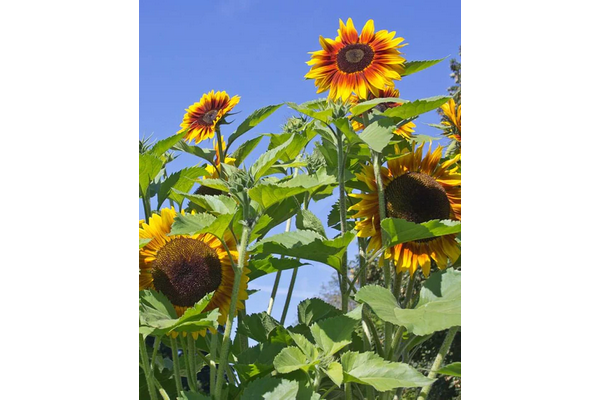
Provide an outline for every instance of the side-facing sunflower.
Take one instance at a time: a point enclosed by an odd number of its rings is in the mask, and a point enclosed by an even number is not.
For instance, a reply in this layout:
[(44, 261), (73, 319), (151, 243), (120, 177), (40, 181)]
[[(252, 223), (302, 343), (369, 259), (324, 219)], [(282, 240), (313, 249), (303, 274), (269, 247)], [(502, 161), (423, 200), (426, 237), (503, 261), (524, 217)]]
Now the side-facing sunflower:
[[(218, 308), (220, 312), (218, 323), (225, 324), (231, 303), (231, 298), (234, 281), (234, 263), (238, 263), (238, 254), (235, 241), (231, 234), (226, 234), (224, 240), (229, 250), (229, 254), (219, 239), (210, 234), (199, 234), (190, 236), (182, 235), (169, 236), (176, 212), (171, 208), (163, 208), (160, 214), (153, 214), (148, 224), (140, 222), (139, 237), (153, 239), (139, 250), (139, 290), (152, 289), (162, 292), (171, 302), (179, 316), (210, 292), (215, 292), (205, 311)], [(236, 309), (243, 309), (243, 300), (248, 298), (247, 294), (248, 270), (244, 268)]]
[(239, 103), (240, 97), (236, 95), (230, 98), (228, 94), (224, 91), (213, 92), (214, 90), (203, 95), (199, 102), (193, 104), (187, 109), (180, 126), (182, 129), (177, 133), (187, 132), (184, 138), (190, 142), (194, 140), (196, 144), (208, 138), (213, 138), (217, 125), (223, 118), (228, 113)]
[(460, 103), (457, 107), (454, 99), (450, 99), (447, 103), (441, 106), (441, 108), (447, 120), (442, 121), (441, 124), (448, 127), (450, 132), (449, 137), (461, 143), (461, 107)]
[[(442, 147), (437, 147), (433, 153), (429, 150), (426, 155), (422, 156), (424, 145), (410, 151), (405, 149), (400, 151), (396, 147), (396, 152), (399, 157), (389, 160), (386, 167), (380, 168), (383, 181), (387, 217), (400, 218), (416, 223), (420, 223), (434, 219), (451, 219), (460, 220), (461, 212), (461, 175), (456, 164), (460, 156), (441, 163)], [(460, 248), (454, 234), (399, 244), (385, 251), (385, 258), (393, 258), (398, 273), (408, 270), (412, 276), (420, 265), (425, 276), (429, 275), (432, 259), (442, 269), (446, 267), (449, 259), (453, 264), (460, 256)], [(371, 237), (367, 251), (379, 250), (382, 246), (378, 197), (373, 165), (364, 166), (361, 174), (357, 174), (357, 178), (366, 184), (370, 190), (366, 193), (349, 195), (361, 200), (349, 209), (357, 211), (354, 218), (363, 218), (356, 225), (359, 237)]]
[[(364, 98), (362, 101), (371, 100), (377, 98), (386, 98), (390, 97), (397, 98), (399, 97), (399, 90), (393, 87), (387, 87), (382, 90), (377, 89), (376, 94), (370, 93), (365, 100)], [(411, 120), (394, 130), (394, 134), (401, 136), (407, 140), (411, 138), (416, 126)], [(376, 107), (382, 111), (385, 111), (386, 109), (401, 106), (401, 103), (381, 103)], [(353, 129), (357, 132), (364, 129), (364, 125), (360, 122), (356, 120), (352, 120)], [(361, 101), (356, 95), (352, 95), (348, 101), (353, 106), (357, 104)]]
[(368, 20), (359, 36), (356, 30), (350, 17), (345, 25), (341, 19), (337, 37), (334, 40), (320, 36), (319, 40), (323, 50), (312, 52), (311, 60), (306, 63), (311, 66), (310, 71), (304, 76), (308, 79), (315, 79), (318, 94), (330, 88), (329, 99), (341, 99), (345, 102), (354, 91), (360, 98), (366, 98), (369, 91), (375, 94), (376, 89), (383, 89), (387, 86), (393, 86), (393, 80), (400, 80), (404, 67), (405, 60), (398, 49), (405, 45), (400, 45), (404, 38), (394, 38), (396, 33), (382, 30), (375, 33), (373, 20)]

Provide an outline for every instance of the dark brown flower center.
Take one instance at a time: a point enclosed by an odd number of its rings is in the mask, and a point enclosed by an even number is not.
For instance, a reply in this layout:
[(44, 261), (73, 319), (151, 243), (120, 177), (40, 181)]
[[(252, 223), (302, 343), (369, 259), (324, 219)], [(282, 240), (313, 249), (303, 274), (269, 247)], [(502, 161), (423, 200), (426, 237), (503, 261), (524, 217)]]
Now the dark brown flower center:
[(427, 174), (416, 172), (410, 172), (396, 178), (388, 184), (385, 190), (386, 213), (387, 217), (400, 218), (416, 223), (420, 223), (435, 219), (448, 219), (450, 216), (450, 204), (444, 188), (433, 178)]
[(374, 53), (370, 46), (365, 44), (350, 44), (340, 50), (337, 55), (337, 65), (340, 70), (346, 73), (353, 73), (361, 71), (368, 67), (371, 63), (374, 57)]
[(166, 243), (158, 252), (153, 265), (152, 274), (155, 288), (164, 294), (175, 305), (185, 307), (192, 306), (208, 293), (217, 289), (222, 282), (221, 263), (215, 250), (200, 240), (189, 238), (176, 238)]
[(209, 110), (202, 118), (202, 120), (207, 124), (212, 125), (218, 114), (218, 111), (216, 110)]

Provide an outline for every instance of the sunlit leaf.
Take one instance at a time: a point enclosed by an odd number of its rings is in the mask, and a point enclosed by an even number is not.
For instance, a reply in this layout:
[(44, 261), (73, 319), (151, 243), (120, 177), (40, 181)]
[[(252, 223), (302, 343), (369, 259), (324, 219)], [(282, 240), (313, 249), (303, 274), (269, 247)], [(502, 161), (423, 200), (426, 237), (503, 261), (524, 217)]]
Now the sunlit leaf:
[(323, 352), (327, 356), (333, 355), (344, 347), (352, 342), (352, 333), (358, 322), (357, 320), (344, 315), (338, 316), (322, 320), (311, 325), (310, 329), (317, 345)]
[(235, 165), (239, 167), (246, 158), (256, 147), (264, 136), (261, 135), (257, 137), (249, 140), (240, 145), (234, 153), (230, 156), (235, 159)]
[(178, 214), (176, 215), (169, 235), (191, 235), (203, 233), (209, 233), (219, 238), (223, 238), (225, 232), (228, 228), (233, 216), (232, 214), (221, 214), (216, 217), (207, 213), (201, 213), (197, 214)]
[(163, 162), (157, 156), (150, 154), (139, 154), (139, 186), (141, 194), (145, 197), (147, 189), (150, 183), (158, 174), (162, 170)]
[(421, 71), (439, 63), (447, 58), (446, 56), (445, 58), (432, 60), (410, 61), (404, 63), (404, 72), (400, 75), (407, 76)]
[(396, 127), (395, 123), (392, 119), (386, 118), (381, 118), (372, 121), (363, 131), (359, 136), (369, 147), (371, 149), (379, 153), (386, 147), (394, 135), (393, 132)]
[(388, 248), (397, 244), (457, 233), (461, 233), (461, 225), (460, 221), (446, 220), (433, 220), (418, 224), (406, 220), (394, 218), (387, 218), (381, 221), (382, 235), (383, 242)]
[(190, 168), (185, 168), (172, 174), (162, 182), (158, 194), (158, 202), (157, 209), (159, 209), (164, 201), (169, 197), (179, 204), (183, 202), (184, 197), (179, 193), (174, 190), (186, 193), (192, 188), (197, 178), (204, 175), (209, 174), (203, 167), (192, 167)]
[(449, 375), (450, 376), (461, 377), (461, 362), (456, 362), (447, 365), (435, 371), (439, 374)]
[(295, 148), (299, 149), (305, 146), (306, 142), (306, 139), (299, 135), (293, 135), (286, 142), (281, 145), (262, 154), (251, 167), (249, 173), (257, 180), (265, 174), (269, 169), (272, 166), (278, 161), (281, 155)]
[(321, 236), (326, 237), (326, 233), (322, 223), (320, 219), (314, 214), (310, 210), (302, 209), (296, 216), (296, 225), (297, 229), (302, 230), (312, 230), (320, 234)]
[(233, 134), (232, 133), (228, 140), (227, 149), (229, 149), (233, 141), (257, 125), (269, 116), (284, 104), (278, 104), (276, 105), (270, 105), (256, 110), (241, 123)]
[(177, 150), (183, 151), (201, 158), (209, 162), (209, 163), (213, 163), (217, 152), (213, 149), (206, 149), (196, 146), (189, 145), (183, 141), (179, 142), (172, 147)]
[(288, 347), (283, 349), (274, 359), (274, 366), (276, 371), (280, 373), (288, 373), (300, 369), (305, 369), (309, 366), (309, 362), (305, 354), (297, 347)]
[(398, 98), (377, 98), (362, 102), (351, 108), (350, 111), (353, 116), (358, 116), (382, 103), (404, 103), (408, 101)]
[(438, 108), (449, 101), (451, 97), (445, 96), (436, 96), (434, 97), (426, 98), (404, 103), (400, 106), (387, 109), (384, 113), (385, 116), (406, 119), (415, 117)]
[(176, 144), (185, 136), (186, 132), (181, 132), (183, 133), (176, 134), (165, 139), (158, 141), (152, 148), (148, 153), (156, 156), (160, 156), (169, 150)]
[(327, 124), (331, 118), (333, 113), (333, 109), (329, 108), (322, 110), (313, 110), (309, 108), (297, 105), (297, 104), (290, 102), (285, 103), (291, 108), (303, 114), (320, 121)]
[(248, 268), (251, 272), (248, 274), (249, 282), (261, 276), (274, 272), (296, 268), (308, 264), (300, 262), (298, 259), (292, 258), (282, 258), (269, 256), (269, 257), (261, 259), (251, 259), (248, 264)]
[(306, 299), (299, 303), (297, 309), (299, 322), (309, 326), (312, 324), (321, 320), (340, 315), (343, 313), (338, 309), (332, 305), (318, 298), (312, 298), (310, 299)]

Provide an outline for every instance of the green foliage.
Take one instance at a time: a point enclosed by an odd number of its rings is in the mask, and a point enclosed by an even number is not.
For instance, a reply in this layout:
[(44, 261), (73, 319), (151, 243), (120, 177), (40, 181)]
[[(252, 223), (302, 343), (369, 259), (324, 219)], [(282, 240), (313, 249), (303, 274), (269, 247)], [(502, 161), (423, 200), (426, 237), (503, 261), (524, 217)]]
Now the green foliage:
[(309, 366), (309, 361), (305, 353), (301, 351), (298, 347), (288, 347), (283, 349), (274, 359), (274, 364), (275, 370), (279, 373), (288, 373), (300, 369), (307, 370)]
[(179, 142), (172, 147), (177, 150), (182, 151), (194, 155), (207, 161), (212, 164), (216, 156), (216, 151), (212, 149), (206, 149), (196, 146), (188, 145), (184, 140)]
[(233, 141), (257, 125), (268, 117), (283, 105), (282, 104), (270, 105), (256, 110), (240, 124), (235, 132), (230, 135), (227, 146), (227, 151), (233, 142)]
[(251, 271), (248, 275), (249, 280), (251, 281), (261, 276), (278, 271), (281, 271), (296, 268), (307, 264), (303, 263), (296, 259), (292, 258), (281, 258), (269, 256), (268, 257), (261, 259), (254, 258), (249, 261), (248, 268)]
[(449, 375), (450, 376), (461, 377), (461, 362), (456, 362), (447, 365), (435, 371), (439, 374)]
[(418, 224), (406, 220), (394, 218), (387, 218), (381, 221), (382, 237), (384, 244), (388, 247), (403, 243), (452, 234), (460, 233), (461, 229), (461, 225), (460, 221), (444, 220), (433, 220)]
[(253, 151), (262, 139), (263, 137), (262, 135), (247, 141), (240, 145), (236, 151), (230, 156), (235, 159), (235, 164), (238, 168), (249, 154)]
[(325, 356), (330, 356), (336, 353), (352, 342), (352, 333), (358, 321), (345, 315), (338, 316), (322, 320), (311, 325), (310, 329), (316, 343), (319, 348)]
[(139, 239), (139, 247), (140, 249), (150, 242), (153, 239), (149, 239), (147, 238), (145, 239)]
[(139, 186), (140, 192), (142, 196), (146, 196), (146, 192), (150, 183), (158, 174), (162, 170), (163, 163), (160, 158), (154, 155), (150, 154), (139, 154)]
[(158, 141), (152, 148), (148, 153), (159, 157), (172, 148), (176, 144), (185, 136), (186, 132), (182, 132), (182, 133), (174, 135), (162, 140)]
[(202, 233), (210, 233), (219, 238), (223, 238), (225, 232), (228, 228), (233, 216), (232, 214), (221, 214), (216, 217), (207, 213), (203, 213), (199, 214), (176, 214), (171, 230), (170, 235), (192, 235)]
[(296, 225), (297, 229), (302, 230), (311, 230), (316, 232), (322, 236), (326, 238), (326, 233), (322, 223), (320, 219), (314, 214), (308, 210), (303, 209), (297, 214), (296, 219)]
[(303, 301), (298, 304), (298, 316), (299, 322), (308, 326), (323, 319), (341, 315), (341, 311), (333, 306), (318, 298), (311, 298)]
[(333, 113), (333, 109), (329, 108), (322, 110), (314, 110), (310, 108), (300, 105), (300, 106), (295, 103), (288, 102), (286, 104), (291, 108), (303, 114), (322, 122), (326, 124), (331, 120)]
[(239, 320), (238, 332), (255, 340), (262, 343), (267, 342), (270, 333), (280, 325), (276, 320), (265, 312), (260, 312), (262, 313), (252, 314), (247, 316), (240, 321)]
[(158, 202), (157, 209), (159, 209), (164, 201), (169, 197), (181, 206), (181, 205), (185, 197), (179, 192), (188, 192), (194, 184), (196, 179), (201, 176), (207, 175), (208, 173), (203, 167), (192, 167), (190, 168), (185, 168), (172, 174), (161, 183), (158, 193)]
[(421, 71), (439, 63), (447, 58), (446, 56), (445, 58), (433, 60), (411, 61), (406, 62), (404, 65), (404, 71), (401, 76), (407, 76)]
[(393, 132), (396, 127), (395, 123), (392, 119), (386, 118), (382, 118), (373, 121), (366, 127), (360, 135), (360, 139), (366, 143), (369, 147), (371, 149), (379, 153), (386, 147), (394, 135)]
[(385, 116), (406, 119), (418, 116), (427, 112), (435, 110), (447, 102), (451, 98), (446, 96), (436, 96), (428, 98), (421, 99), (410, 102), (405, 102), (400, 106), (388, 109), (383, 113)]
[(278, 160), (283, 154), (288, 152), (292, 149), (302, 149), (306, 144), (306, 139), (299, 135), (292, 135), (286, 142), (281, 145), (262, 154), (251, 167), (249, 173), (256, 181), (263, 176)]
[(365, 101), (358, 104), (350, 109), (350, 113), (354, 116), (359, 116), (375, 107), (380, 104), (385, 103), (404, 103), (408, 101), (397, 98), (377, 98), (371, 100)]

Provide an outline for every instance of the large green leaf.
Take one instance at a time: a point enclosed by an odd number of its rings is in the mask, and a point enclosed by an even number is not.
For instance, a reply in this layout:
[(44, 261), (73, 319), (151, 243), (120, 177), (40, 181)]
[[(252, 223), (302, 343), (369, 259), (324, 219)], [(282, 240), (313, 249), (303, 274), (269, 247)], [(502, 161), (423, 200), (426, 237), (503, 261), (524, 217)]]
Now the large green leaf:
[(261, 177), (278, 161), (282, 154), (290, 151), (290, 148), (300, 148), (304, 147), (306, 143), (306, 139), (298, 135), (292, 135), (286, 142), (281, 145), (262, 154), (251, 167), (249, 173), (257, 180)]
[(335, 384), (339, 387), (342, 385), (343, 381), (343, 369), (342, 365), (338, 362), (331, 362), (324, 371)]
[(368, 304), (379, 318), (396, 325), (406, 327), (407, 331), (419, 336), (423, 336), (455, 326), (460, 326), (461, 320), (461, 273), (455, 270), (448, 270), (434, 272), (424, 284), (421, 290), (419, 301), (414, 309), (403, 309), (399, 307), (388, 289), (373, 285), (362, 287), (355, 296), (355, 300)]
[(322, 110), (315, 110), (290, 102), (285, 103), (291, 108), (299, 112), (312, 118), (320, 121), (326, 124), (328, 124), (331, 118), (333, 113), (333, 109), (329, 108)]
[(461, 233), (461, 225), (460, 221), (444, 220), (433, 220), (418, 224), (406, 220), (394, 218), (387, 218), (381, 221), (382, 237), (385, 246), (390, 247), (397, 244), (452, 234)]
[(350, 111), (353, 116), (358, 116), (382, 103), (404, 103), (408, 101), (398, 98), (377, 98), (362, 102), (351, 108)]
[(421, 71), (439, 63), (447, 58), (446, 56), (445, 58), (433, 60), (409, 61), (404, 64), (404, 72), (400, 75), (407, 76)]
[(176, 134), (165, 139), (158, 141), (152, 148), (148, 153), (157, 156), (161, 156), (170, 149), (176, 144), (185, 136), (186, 132), (181, 132), (183, 133)]
[(214, 213), (218, 215), (223, 213), (232, 214), (236, 211), (237, 203), (232, 197), (225, 195), (198, 195), (185, 193), (175, 190), (175, 193), (180, 194), (184, 197), (190, 200), (191, 203), (198, 205), (202, 209)]
[(255, 400), (259, 399), (268, 400), (311, 400), (312, 391), (302, 386), (300, 381), (271, 377), (264, 377), (259, 379), (252, 381), (243, 392), (241, 400)]
[(347, 232), (344, 236), (336, 238), (332, 240), (327, 240), (317, 233), (309, 230), (298, 230), (293, 232), (287, 232), (271, 236), (256, 243), (251, 250), (255, 253), (261, 253), (265, 255), (274, 254), (278, 254), (321, 262), (331, 266), (339, 271), (341, 266), (342, 257), (348, 246), (355, 236), (354, 232)]
[(445, 96), (437, 96), (433, 97), (403, 103), (401, 106), (387, 109), (383, 114), (390, 117), (406, 119), (418, 116), (430, 111), (435, 110), (449, 101), (451, 97)]
[(251, 272), (248, 274), (249, 282), (261, 276), (274, 272), (297, 268), (306, 264), (301, 262), (297, 259), (293, 258), (281, 258), (269, 256), (269, 257), (261, 259), (251, 259), (248, 264), (248, 268)]
[(146, 196), (146, 192), (148, 187), (150, 183), (158, 174), (162, 170), (163, 162), (157, 156), (150, 154), (139, 154), (139, 183), (140, 191), (143, 196)]
[(158, 202), (157, 209), (159, 209), (164, 201), (169, 197), (181, 206), (184, 198), (181, 194), (174, 191), (175, 190), (187, 193), (193, 186), (196, 178), (209, 174), (203, 167), (192, 167), (190, 168), (185, 168), (172, 174), (166, 179), (162, 183), (158, 192)]
[(297, 309), (299, 322), (308, 326), (323, 319), (334, 317), (342, 314), (341, 310), (338, 309), (332, 305), (318, 298), (310, 298), (312, 299), (307, 299), (299, 303)]
[(237, 332), (247, 336), (255, 340), (260, 343), (266, 343), (270, 333), (280, 325), (275, 319), (265, 312), (246, 315), (239, 323)]
[(213, 149), (206, 149), (195, 146), (188, 145), (184, 140), (179, 142), (172, 147), (177, 150), (183, 151), (201, 158), (209, 162), (209, 163), (213, 163), (217, 152)]
[(395, 123), (392, 119), (386, 118), (381, 118), (372, 121), (363, 131), (359, 136), (371, 149), (379, 153), (386, 147), (394, 135), (393, 132), (396, 127)]
[(249, 140), (241, 144), (237, 149), (231, 156), (231, 157), (235, 159), (235, 164), (238, 168), (246, 158), (259, 143), (263, 137), (263, 134), (257, 137)]
[(312, 334), (318, 347), (321, 349), (325, 356), (330, 356), (336, 353), (344, 347), (352, 342), (352, 333), (358, 321), (345, 315), (338, 316), (322, 320), (311, 325), (310, 328)]
[(314, 214), (310, 210), (302, 209), (296, 216), (296, 228), (300, 230), (312, 230), (320, 234), (321, 236), (326, 237), (326, 233), (322, 223), (320, 219)]
[(288, 373), (296, 370), (301, 369), (307, 370), (310, 364), (308, 359), (306, 355), (297, 347), (286, 347), (276, 356), (274, 360), (274, 364), (275, 370), (279, 373)]
[(276, 105), (270, 105), (256, 110), (241, 123), (233, 134), (232, 133), (228, 140), (227, 149), (229, 149), (233, 141), (257, 125), (265, 119), (282, 106), (282, 104), (278, 104)]
[(341, 362), (343, 370), (344, 382), (355, 382), (373, 387), (378, 391), (383, 392), (402, 387), (420, 387), (432, 384), (434, 380), (428, 378), (407, 364), (387, 361), (372, 352), (366, 352), (362, 353), (354, 352), (346, 352), (341, 357)]
[(319, 355), (317, 349), (304, 335), (290, 331), (288, 329), (288, 333), (292, 338), (298, 347), (306, 357), (307, 361), (311, 363), (317, 359)]
[(233, 216), (232, 214), (221, 214), (216, 217), (207, 213), (202, 213), (198, 214), (176, 214), (171, 231), (169, 235), (191, 235), (203, 233), (209, 233), (222, 239), (225, 232), (228, 228)]
[(461, 362), (456, 362), (447, 365), (435, 371), (439, 374), (449, 375), (450, 376), (461, 377)]
[(313, 193), (325, 186), (331, 186), (336, 184), (336, 177), (328, 175), (323, 167), (315, 175), (300, 175), (282, 182), (270, 182), (254, 186), (248, 192), (251, 198), (260, 204), (262, 207), (267, 208), (282, 201), (287, 198), (292, 197), (305, 192)]

